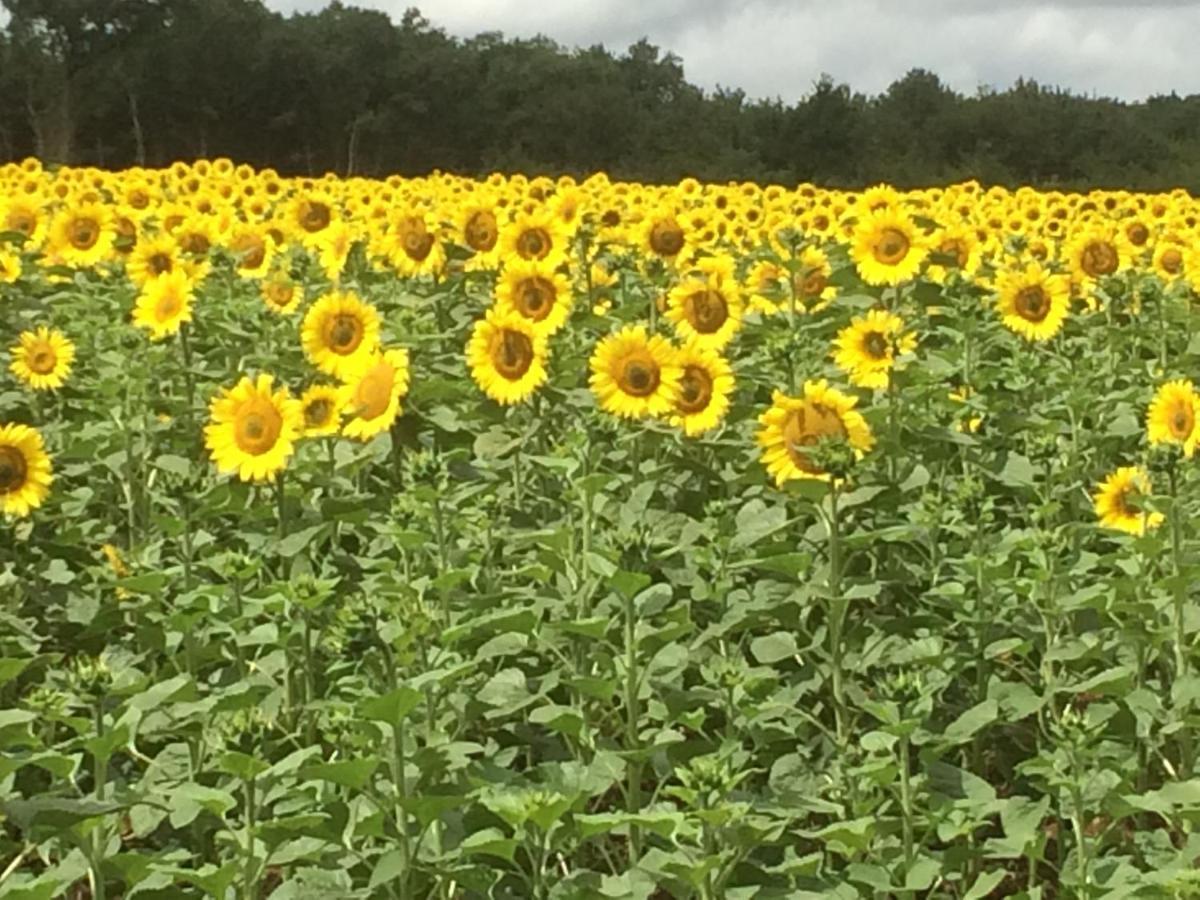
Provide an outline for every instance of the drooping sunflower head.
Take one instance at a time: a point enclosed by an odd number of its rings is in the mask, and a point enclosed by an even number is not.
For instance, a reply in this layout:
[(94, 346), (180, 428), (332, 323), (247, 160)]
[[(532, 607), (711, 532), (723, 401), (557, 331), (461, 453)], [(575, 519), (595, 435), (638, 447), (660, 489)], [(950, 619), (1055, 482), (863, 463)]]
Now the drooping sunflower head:
[(551, 266), (517, 260), (508, 260), (496, 288), (496, 308), (505, 313), (514, 313), (526, 319), (540, 332), (548, 336), (560, 330), (566, 322), (571, 310), (572, 296), (568, 280)]
[(716, 428), (724, 419), (728, 412), (735, 383), (733, 372), (727, 360), (716, 351), (705, 348), (693, 340), (678, 351), (675, 362), (680, 371), (675, 407), (670, 417), (671, 425), (682, 428), (687, 436), (694, 437)]
[(761, 427), (757, 436), (764, 464), (779, 486), (793, 479), (804, 478), (830, 480), (831, 474), (824, 470), (813, 455), (812, 450), (824, 440), (845, 441), (858, 458), (874, 446), (875, 440), (868, 423), (855, 408), (858, 399), (832, 388), (823, 380), (805, 382), (803, 397), (790, 397), (778, 391), (774, 393), (772, 406), (759, 417)]
[(1200, 397), (1191, 381), (1182, 379), (1168, 382), (1158, 388), (1149, 406), (1147, 414), (1147, 436), (1152, 446), (1161, 444), (1180, 446), (1186, 458), (1191, 458), (1200, 437), (1200, 430), (1197, 426), (1200, 421)]
[(1030, 341), (1044, 341), (1050, 339), (1061, 329), (1069, 311), (1070, 282), (1066, 276), (1052, 273), (1035, 261), (1020, 269), (1002, 271), (996, 276), (997, 308), (1006, 327)]
[(347, 378), (340, 394), (341, 407), (349, 417), (342, 430), (345, 436), (365, 441), (390, 428), (401, 413), (401, 401), (408, 391), (410, 376), (409, 354), (406, 349), (391, 349), (369, 355), (358, 363)]
[(75, 345), (59, 331), (42, 326), (33, 331), (20, 334), (17, 344), (10, 349), (11, 357), (10, 369), (17, 378), (35, 390), (55, 390), (62, 386), (69, 375), (75, 356)]
[(630, 325), (602, 339), (597, 345), (590, 360), (590, 387), (604, 410), (614, 415), (627, 418), (670, 415), (673, 411), (679, 394), (679, 384), (682, 368), (677, 361), (675, 349), (660, 335), (648, 336), (645, 327)]
[(318, 299), (305, 315), (301, 330), (302, 345), (307, 358), (324, 373), (343, 380), (351, 375), (357, 367), (376, 352), (379, 344), (380, 320), (377, 310), (351, 292), (331, 292)]
[(834, 342), (834, 363), (849, 376), (851, 382), (857, 386), (875, 390), (886, 388), (896, 359), (897, 351), (901, 354), (912, 352), (916, 345), (916, 336), (905, 332), (905, 324), (900, 317), (886, 310), (873, 309), (864, 316), (855, 317), (850, 325), (840, 330)]
[(524, 402), (548, 379), (545, 364), (547, 352), (547, 336), (528, 318), (510, 310), (494, 307), (474, 327), (466, 349), (467, 361), (472, 377), (488, 397), (503, 405)]
[(245, 376), (231, 389), (222, 389), (210, 404), (210, 424), (205, 427), (205, 443), (215, 464), (222, 473), (236, 473), (241, 480), (256, 482), (272, 480), (285, 468), (294, 451), (294, 445), (303, 427), (303, 415), (299, 404), (284, 387), (273, 389), (273, 376), (262, 374), (255, 379)]
[(716, 350), (724, 349), (742, 325), (743, 302), (733, 272), (732, 260), (727, 257), (709, 257), (697, 263), (691, 274), (672, 289), (668, 296), (667, 318), (672, 321), (681, 337), (687, 340), (695, 340), (702, 346)]
[(92, 202), (80, 204), (60, 212), (53, 221), (51, 228), (51, 248), (66, 264), (80, 268), (89, 268), (108, 258), (112, 250), (116, 235), (113, 229), (111, 212), (100, 204)]
[(927, 255), (928, 249), (915, 224), (902, 213), (885, 209), (862, 218), (854, 228), (851, 246), (851, 256), (862, 279), (871, 285), (898, 285), (915, 277)]
[(192, 321), (192, 305), (194, 286), (186, 273), (180, 268), (147, 282), (137, 297), (133, 315), (133, 324), (150, 332), (150, 339), (157, 341), (178, 333), (183, 323)]
[(24, 517), (44, 502), (53, 479), (50, 460), (44, 446), (41, 434), (33, 428), (19, 424), (0, 424), (0, 512), (8, 516)]
[(1149, 476), (1141, 466), (1130, 466), (1117, 468), (1098, 486), (1093, 495), (1094, 508), (1101, 526), (1140, 536), (1160, 525), (1164, 518), (1163, 514), (1149, 509), (1144, 499), (1153, 493)]
[(338, 386), (317, 384), (308, 388), (300, 398), (300, 404), (303, 426), (303, 436), (308, 437), (317, 437), (336, 434), (341, 426), (342, 402), (342, 390)]

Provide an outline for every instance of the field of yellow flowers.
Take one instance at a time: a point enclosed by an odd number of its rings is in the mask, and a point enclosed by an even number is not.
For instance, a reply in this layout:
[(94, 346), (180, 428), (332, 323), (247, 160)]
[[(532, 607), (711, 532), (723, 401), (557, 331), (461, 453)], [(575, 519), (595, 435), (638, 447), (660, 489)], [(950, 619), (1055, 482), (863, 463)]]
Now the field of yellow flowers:
[(964, 184), (914, 191), (684, 182), (669, 187), (561, 177), (287, 178), (222, 159), (119, 172), (5, 164), (0, 177), (0, 898), (739, 898), (1200, 897), (1197, 546), (1200, 336), (1193, 334), (1200, 269), (1200, 204), (1188, 194), (1050, 193)]

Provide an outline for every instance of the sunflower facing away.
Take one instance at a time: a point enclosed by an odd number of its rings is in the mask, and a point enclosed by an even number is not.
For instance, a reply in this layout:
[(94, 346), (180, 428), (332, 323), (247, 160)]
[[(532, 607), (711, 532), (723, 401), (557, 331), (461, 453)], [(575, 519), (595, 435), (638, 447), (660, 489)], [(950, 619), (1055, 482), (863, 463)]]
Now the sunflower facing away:
[(757, 435), (763, 462), (779, 487), (790, 480), (804, 478), (829, 480), (830, 476), (811, 459), (806, 449), (829, 437), (845, 439), (859, 458), (873, 447), (875, 439), (865, 419), (854, 409), (858, 399), (832, 388), (823, 379), (805, 382), (803, 396), (795, 398), (776, 390), (773, 395), (773, 405), (758, 418), (762, 426)]
[(319, 437), (335, 434), (340, 430), (342, 409), (341, 394), (342, 390), (339, 386), (318, 384), (308, 388), (300, 398), (303, 426), (303, 436), (308, 437)]
[(680, 390), (679, 383), (683, 370), (677, 361), (676, 352), (662, 336), (648, 336), (644, 326), (627, 326), (621, 330), (602, 339), (597, 345), (590, 360), (590, 387), (604, 410), (614, 415), (627, 418), (668, 415), (675, 410)]
[(324, 373), (343, 380), (351, 376), (354, 370), (374, 354), (379, 345), (380, 317), (375, 308), (350, 292), (333, 292), (323, 296), (315, 302), (304, 317), (301, 330), (301, 340), (305, 354), (314, 365)]
[(298, 401), (291, 397), (286, 387), (273, 390), (273, 376), (262, 374), (253, 380), (245, 375), (233, 389), (222, 389), (210, 404), (210, 424), (204, 428), (205, 443), (219, 471), (223, 473), (236, 473), (241, 480), (257, 482), (272, 480), (288, 463), (303, 425), (303, 415)]
[(1162, 385), (1156, 392), (1147, 412), (1147, 436), (1152, 445), (1167, 444), (1180, 446), (1186, 458), (1192, 458), (1200, 433), (1197, 424), (1200, 419), (1200, 399), (1191, 380), (1175, 380)]
[(53, 479), (49, 457), (45, 451), (41, 435), (35, 429), (19, 424), (0, 424), (0, 511), (8, 516), (23, 517), (42, 504), (49, 492), (49, 487)]
[(1164, 518), (1161, 513), (1150, 511), (1143, 506), (1142, 498), (1151, 494), (1151, 484), (1149, 476), (1143, 468), (1137, 466), (1119, 467), (1108, 475), (1095, 491), (1093, 499), (1096, 514), (1102, 526), (1139, 536), (1161, 524)]
[(733, 272), (733, 261), (727, 257), (709, 257), (697, 263), (693, 272), (669, 292), (666, 317), (673, 322), (682, 339), (692, 341), (708, 349), (721, 350), (730, 342), (741, 326), (743, 306)]
[(850, 254), (862, 279), (873, 286), (897, 285), (915, 278), (928, 252), (913, 222), (900, 213), (884, 208), (878, 212), (864, 217), (854, 229)]
[(872, 309), (865, 316), (855, 317), (850, 325), (840, 330), (834, 342), (834, 363), (847, 374), (853, 385), (877, 390), (886, 388), (895, 362), (896, 350), (901, 354), (911, 353), (916, 347), (916, 335), (904, 332), (904, 322), (898, 315), (882, 309)]
[(733, 372), (727, 360), (715, 351), (703, 348), (693, 340), (677, 352), (675, 362), (681, 371), (678, 383), (679, 390), (670, 419), (672, 425), (682, 428), (687, 436), (694, 437), (716, 428), (724, 419), (728, 412), (735, 383)]
[(476, 323), (466, 349), (467, 361), (472, 377), (488, 397), (503, 405), (519, 403), (530, 397), (548, 379), (545, 364), (547, 352), (547, 337), (526, 318), (516, 313), (492, 307), (484, 318)]
[(1030, 341), (1044, 341), (1050, 339), (1061, 329), (1069, 311), (1070, 301), (1069, 297), (1070, 289), (1069, 279), (1063, 275), (1053, 274), (1036, 262), (1031, 262), (1023, 269), (1011, 270), (999, 273), (995, 279), (998, 292), (997, 308), (1006, 327)]
[(571, 311), (572, 297), (569, 283), (565, 277), (547, 265), (512, 259), (507, 262), (496, 289), (496, 308), (505, 313), (516, 313), (528, 320), (538, 331), (548, 336), (556, 332), (563, 327)]
[(184, 271), (178, 269), (150, 281), (143, 288), (137, 299), (133, 315), (133, 324), (148, 331), (151, 339), (157, 341), (179, 332), (181, 325), (192, 320), (192, 304), (193, 284)]
[(407, 393), (410, 377), (408, 352), (404, 349), (391, 349), (372, 355), (361, 361), (346, 382), (339, 395), (342, 407), (350, 418), (341, 431), (348, 437), (364, 441), (390, 428), (401, 413), (401, 400)]
[(33, 331), (20, 334), (18, 343), (10, 348), (12, 359), (10, 369), (15, 376), (34, 390), (53, 390), (62, 386), (69, 374), (75, 355), (75, 345), (60, 332), (42, 326)]

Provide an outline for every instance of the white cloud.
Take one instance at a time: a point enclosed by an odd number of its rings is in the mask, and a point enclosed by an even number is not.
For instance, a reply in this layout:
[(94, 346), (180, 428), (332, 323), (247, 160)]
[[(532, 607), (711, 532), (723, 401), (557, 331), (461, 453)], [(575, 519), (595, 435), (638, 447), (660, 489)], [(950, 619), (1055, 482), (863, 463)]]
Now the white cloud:
[[(781, 97), (789, 102), (806, 93), (823, 71), (863, 92), (877, 93), (914, 66), (932, 70), (956, 89), (971, 94), (982, 84), (1003, 88), (1021, 76), (1082, 92), (1137, 99), (1156, 93), (1200, 93), (1200, 68), (1192, 64), (1194, 37), (1200, 33), (1200, 4), (1183, 0), (1062, 0), (1056, 3), (980, 0), (848, 0), (836, 4), (815, 0), (593, 0), (587, 3), (530, 3), (526, 0), (431, 0), (417, 5), (434, 25), (463, 38), (489, 30), (522, 37), (544, 34), (569, 47), (601, 43), (618, 52), (643, 36), (683, 58), (687, 78), (705, 87), (743, 88), (750, 97)], [(269, 6), (280, 11), (320, 9), (325, 0), (265, 0)], [(357, 0), (358, 5), (387, 10), (397, 17), (416, 0)]]

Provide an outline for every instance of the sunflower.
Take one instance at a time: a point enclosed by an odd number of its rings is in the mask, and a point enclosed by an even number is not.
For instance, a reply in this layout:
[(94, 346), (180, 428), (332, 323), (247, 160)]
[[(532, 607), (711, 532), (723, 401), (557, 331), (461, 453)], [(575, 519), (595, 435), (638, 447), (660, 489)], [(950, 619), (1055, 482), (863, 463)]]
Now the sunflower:
[(317, 238), (334, 222), (340, 218), (340, 214), (330, 197), (316, 194), (302, 194), (291, 202), (288, 212), (287, 220), (293, 231), (303, 242), (310, 243)]
[(0, 232), (13, 232), (25, 236), (25, 249), (35, 249), (40, 247), (47, 234), (49, 223), (48, 215), (44, 213), (41, 198), (12, 196), (0, 202)]
[(591, 374), (589, 384), (604, 410), (615, 415), (628, 418), (669, 415), (675, 410), (680, 391), (679, 384), (684, 369), (676, 360), (676, 352), (662, 336), (648, 336), (644, 326), (627, 326), (621, 330), (602, 339), (597, 345), (590, 360)]
[(495, 199), (489, 195), (478, 195), (470, 199), (459, 212), (458, 229), (461, 244), (473, 251), (473, 255), (466, 266), (472, 270), (493, 269), (498, 265), (500, 227), (495, 211)]
[(274, 313), (281, 315), (289, 315), (297, 310), (303, 297), (303, 289), (285, 274), (278, 272), (261, 281), (260, 295), (267, 308)]
[(1172, 282), (1185, 277), (1187, 273), (1188, 254), (1186, 249), (1178, 244), (1167, 241), (1161, 241), (1155, 246), (1152, 263), (1154, 269), (1163, 281)]
[(931, 263), (928, 267), (927, 275), (933, 281), (942, 285), (951, 274), (955, 273), (968, 278), (974, 274), (981, 264), (983, 249), (973, 229), (963, 224), (939, 230), (932, 239), (930, 248), (931, 254)]
[(255, 280), (264, 278), (270, 270), (274, 254), (274, 242), (257, 227), (249, 225), (238, 225), (232, 231), (226, 243), (226, 249), (233, 258), (235, 272), (241, 277)]
[(108, 209), (96, 203), (84, 203), (72, 209), (68, 209), (58, 214), (51, 223), (50, 238), (52, 253), (61, 257), (65, 264), (78, 268), (89, 268), (106, 259), (112, 250), (115, 237), (111, 224), (111, 215)]
[(743, 305), (733, 273), (733, 260), (727, 257), (708, 257), (698, 262), (690, 275), (669, 292), (666, 317), (672, 321), (683, 339), (696, 341), (699, 345), (710, 349), (719, 350), (727, 345), (741, 326)]
[(1063, 275), (1053, 274), (1036, 262), (1030, 262), (1025, 268), (1003, 271), (996, 275), (996, 287), (998, 291), (997, 308), (1006, 327), (1030, 341), (1045, 341), (1057, 334), (1068, 315), (1070, 286), (1068, 278)]
[(303, 426), (303, 436), (308, 437), (317, 437), (336, 434), (341, 427), (342, 393), (338, 386), (317, 384), (308, 388), (300, 398), (300, 403)]
[(383, 242), (383, 248), (392, 265), (400, 274), (410, 276), (433, 274), (441, 271), (446, 261), (445, 250), (437, 234), (429, 231), (424, 214), (418, 210), (408, 210), (390, 223), (388, 232)]
[(49, 457), (45, 451), (41, 434), (33, 428), (19, 424), (1, 424), (0, 429), (0, 509), (6, 516), (23, 517), (42, 504), (49, 492), (49, 487), (53, 479)]
[(641, 231), (643, 251), (666, 260), (675, 260), (685, 248), (687, 241), (687, 234), (674, 209), (668, 206), (664, 206), (650, 212), (643, 221)]
[(898, 315), (882, 309), (872, 309), (864, 316), (855, 317), (850, 325), (840, 330), (835, 340), (833, 358), (836, 365), (846, 373), (854, 386), (877, 390), (887, 388), (897, 352), (901, 354), (911, 353), (916, 347), (916, 335), (904, 332), (904, 322)]
[(850, 254), (862, 279), (872, 285), (897, 285), (916, 277), (927, 254), (927, 249), (913, 222), (902, 214), (888, 208), (882, 208), (879, 212), (863, 217), (854, 228)]
[(318, 299), (307, 312), (302, 323), (301, 338), (304, 351), (309, 360), (324, 373), (343, 380), (353, 374), (353, 370), (376, 352), (379, 343), (380, 317), (376, 309), (352, 293), (334, 291)]
[(800, 253), (796, 260), (796, 266), (791, 276), (792, 288), (797, 313), (816, 313), (828, 307), (836, 293), (836, 288), (829, 284), (828, 280), (832, 273), (832, 268), (827, 255), (823, 250), (814, 246), (807, 246)]
[(476, 323), (466, 349), (467, 361), (472, 377), (488, 397), (503, 405), (518, 403), (530, 397), (546, 380), (547, 335), (530, 320), (514, 312), (495, 307)]
[(539, 331), (548, 336), (558, 331), (565, 323), (571, 310), (572, 298), (568, 279), (548, 265), (514, 259), (510, 259), (506, 264), (496, 289), (496, 305), (499, 310), (518, 314), (530, 321)]
[(15, 376), (34, 390), (54, 390), (62, 386), (69, 375), (76, 351), (73, 343), (57, 330), (51, 330), (43, 326), (32, 332), (24, 332), (19, 335), (19, 343), (10, 348), (12, 360), (10, 368)]
[(233, 389), (222, 389), (210, 404), (210, 424), (204, 428), (205, 443), (219, 471), (223, 473), (237, 473), (241, 480), (258, 482), (272, 480), (286, 465), (294, 450), (294, 443), (303, 428), (303, 417), (299, 402), (292, 398), (285, 386), (274, 391), (272, 375), (260, 374), (255, 381), (245, 375)]
[(568, 244), (563, 223), (547, 210), (537, 210), (520, 215), (503, 229), (501, 236), (502, 253), (507, 260), (518, 259), (528, 262), (543, 263), (550, 267), (557, 266), (565, 257)]
[(1147, 531), (1158, 527), (1165, 517), (1160, 513), (1144, 509), (1143, 498), (1152, 492), (1150, 478), (1145, 470), (1138, 466), (1121, 467), (1109, 474), (1097, 488), (1093, 496), (1095, 511), (1103, 527), (1123, 531), (1136, 536), (1141, 536)]
[(143, 287), (149, 282), (163, 275), (169, 274), (181, 267), (181, 252), (175, 239), (170, 234), (160, 234), (155, 236), (141, 238), (134, 247), (126, 261), (126, 272), (131, 282), (138, 287)]
[(359, 363), (341, 390), (339, 396), (342, 407), (351, 418), (342, 428), (343, 435), (365, 441), (389, 428), (401, 413), (400, 401), (407, 393), (410, 377), (408, 351), (403, 349), (390, 349), (369, 356)]
[(151, 339), (157, 341), (179, 332), (181, 324), (192, 321), (193, 285), (186, 273), (179, 269), (163, 275), (146, 284), (138, 296), (133, 314), (133, 325), (149, 331)]
[(829, 480), (831, 476), (812, 460), (805, 448), (815, 446), (824, 439), (844, 439), (859, 458), (873, 447), (875, 439), (865, 419), (854, 409), (858, 399), (832, 388), (823, 379), (804, 383), (804, 397), (790, 397), (777, 390), (773, 393), (773, 405), (759, 417), (761, 428), (757, 436), (764, 463), (779, 487), (789, 480), (803, 478)]
[(1129, 244), (1123, 232), (1113, 225), (1091, 223), (1080, 232), (1065, 246), (1065, 257), (1074, 278), (1078, 283), (1086, 285), (1094, 284), (1100, 278), (1118, 273), (1130, 265)]
[(325, 230), (316, 244), (318, 260), (327, 279), (333, 283), (339, 280), (356, 238), (355, 233), (344, 220), (334, 223)]
[(694, 437), (718, 427), (728, 412), (735, 383), (733, 372), (727, 360), (717, 352), (703, 347), (697, 341), (691, 341), (677, 352), (675, 363), (681, 370), (674, 410), (670, 417), (670, 424), (682, 428), (687, 436)]
[(20, 257), (13, 253), (0, 250), (0, 284), (10, 284), (15, 283), (22, 273), (22, 267)]
[(1146, 425), (1149, 442), (1153, 445), (1172, 444), (1181, 446), (1185, 457), (1191, 459), (1200, 436), (1197, 424), (1200, 419), (1200, 399), (1191, 380), (1175, 380), (1164, 384), (1158, 388), (1148, 409)]

